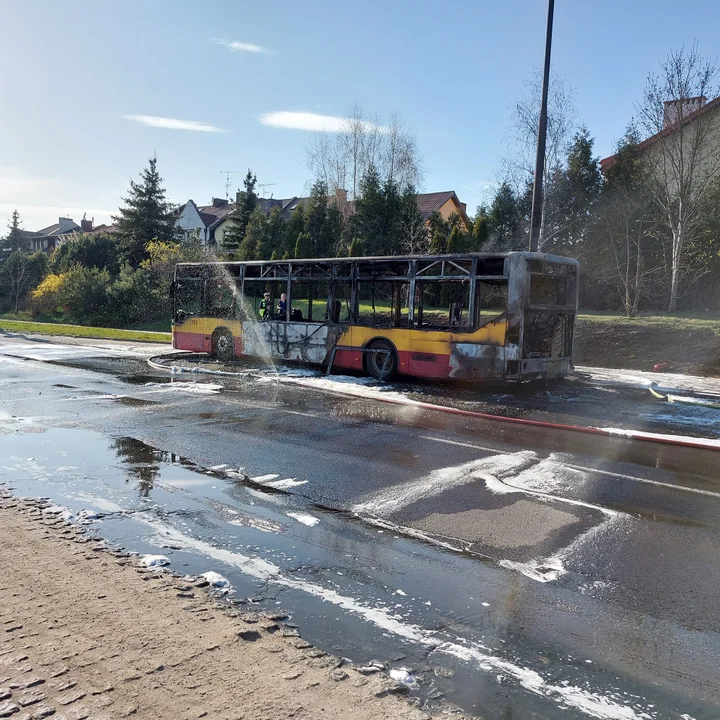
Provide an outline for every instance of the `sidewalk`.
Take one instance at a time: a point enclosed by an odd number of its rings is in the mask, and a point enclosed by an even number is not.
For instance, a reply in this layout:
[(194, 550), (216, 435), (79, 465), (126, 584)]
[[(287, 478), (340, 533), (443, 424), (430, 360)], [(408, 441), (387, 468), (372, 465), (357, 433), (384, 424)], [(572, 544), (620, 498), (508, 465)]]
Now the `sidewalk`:
[(393, 693), (398, 687), (385, 676), (364, 674), (313, 647), (268, 617), (249, 614), (245, 608), (223, 609), (195, 584), (168, 574), (139, 568), (128, 558), (102, 548), (62, 521), (41, 512), (36, 501), (16, 500), (0, 489), (0, 718), (35, 718), (112, 720), (123, 717), (153, 720), (173, 720), (196, 718), (259, 720), (318, 718), (417, 720), (430, 717)]
[(586, 366), (576, 366), (575, 370), (581, 375), (587, 376), (591, 383), (610, 387), (643, 389), (652, 384), (656, 385), (663, 391), (680, 391), (691, 394), (716, 395), (720, 398), (720, 378), (706, 377), (674, 373), (650, 372), (646, 371), (605, 368)]

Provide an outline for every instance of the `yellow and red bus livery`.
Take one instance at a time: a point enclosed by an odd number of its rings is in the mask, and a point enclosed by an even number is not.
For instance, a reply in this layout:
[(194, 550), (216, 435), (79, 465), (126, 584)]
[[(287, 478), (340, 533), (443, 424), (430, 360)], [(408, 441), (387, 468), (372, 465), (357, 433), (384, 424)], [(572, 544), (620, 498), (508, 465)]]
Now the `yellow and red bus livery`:
[[(431, 256), (404, 256), (217, 263), (185, 263), (176, 265), (174, 288), (173, 347), (180, 349), (208, 353), (225, 360), (246, 355), (358, 370), (386, 380), (399, 373), (423, 378), (463, 378), (520, 380), (561, 377), (571, 372), (573, 331), (578, 299), (578, 262), (572, 259), (539, 253), (515, 252), (500, 254), (473, 253)], [(268, 292), (270, 312), (260, 312), (262, 297)], [(285, 293), (285, 312), (280, 314), (280, 293)]]

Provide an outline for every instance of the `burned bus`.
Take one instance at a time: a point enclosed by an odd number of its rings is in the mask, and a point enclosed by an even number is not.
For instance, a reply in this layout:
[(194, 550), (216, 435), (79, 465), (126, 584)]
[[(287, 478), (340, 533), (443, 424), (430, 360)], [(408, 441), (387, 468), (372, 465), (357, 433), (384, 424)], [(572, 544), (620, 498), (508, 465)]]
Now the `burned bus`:
[(174, 312), (172, 328), (173, 348), (206, 353), (225, 360), (248, 355), (365, 372), (381, 380), (400, 374), (422, 378), (467, 378), (514, 381), (560, 378), (572, 371), (573, 332), (578, 300), (578, 262), (573, 259), (541, 253), (513, 252), (205, 263), (181, 263), (176, 266), (173, 286)]

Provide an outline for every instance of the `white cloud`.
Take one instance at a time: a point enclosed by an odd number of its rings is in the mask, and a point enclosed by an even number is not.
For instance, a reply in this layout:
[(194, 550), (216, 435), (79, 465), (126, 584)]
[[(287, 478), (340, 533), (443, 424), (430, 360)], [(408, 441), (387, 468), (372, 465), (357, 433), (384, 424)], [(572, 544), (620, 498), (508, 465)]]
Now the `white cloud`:
[(76, 181), (67, 176), (62, 177), (34, 174), (27, 169), (8, 165), (0, 165), (0, 236), (5, 236), (7, 225), (14, 209), (18, 210), (23, 229), (34, 231), (57, 222), (59, 216), (68, 216), (78, 222), (86, 211), (88, 219), (95, 215), (96, 224), (110, 222), (110, 214), (117, 211), (117, 206), (123, 193), (117, 193), (117, 197), (99, 197), (101, 190), (95, 184)]
[(220, 133), (226, 132), (225, 129), (219, 128), (203, 122), (143, 115), (125, 115), (123, 118), (152, 127), (157, 128), (203, 132)]
[(273, 50), (255, 44), (236, 41), (215, 40), (216, 44), (223, 46), (234, 52), (245, 52), (267, 54), (273, 54)]
[[(264, 114), (259, 119), (262, 124), (277, 128), (292, 129), (319, 132), (342, 132), (348, 128), (348, 123), (353, 122), (349, 118), (304, 112), (286, 111), (278, 111)], [(360, 121), (364, 128), (368, 130), (377, 130), (384, 132), (387, 128), (365, 121)]]

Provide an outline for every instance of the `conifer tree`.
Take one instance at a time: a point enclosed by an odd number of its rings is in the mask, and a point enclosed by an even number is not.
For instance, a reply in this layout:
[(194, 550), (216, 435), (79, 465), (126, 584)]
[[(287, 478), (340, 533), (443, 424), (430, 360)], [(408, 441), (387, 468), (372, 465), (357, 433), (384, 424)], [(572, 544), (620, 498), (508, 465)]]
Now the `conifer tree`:
[(303, 205), (298, 205), (291, 213), (289, 218), (284, 228), (284, 236), (282, 241), (283, 257), (293, 257), (295, 250), (298, 237), (301, 233), (305, 231), (305, 215)]
[(348, 251), (348, 257), (360, 257), (364, 256), (364, 248), (363, 241), (359, 238), (353, 238)]
[(113, 217), (119, 236), (119, 242), (122, 258), (136, 269), (143, 260), (148, 258), (146, 247), (150, 241), (173, 242), (177, 240), (170, 203), (166, 199), (163, 181), (157, 170), (157, 157), (151, 157), (147, 168), (142, 171), (139, 183), (131, 179), (129, 196), (123, 199), (125, 206), (119, 209), (119, 215)]
[(307, 258), (312, 256), (312, 240), (308, 232), (301, 232), (298, 236), (295, 248), (295, 258)]
[(233, 221), (223, 237), (223, 245), (225, 250), (229, 252), (237, 252), (245, 236), (251, 217), (259, 204), (258, 197), (255, 191), (257, 180), (256, 175), (249, 168), (243, 181), (244, 190), (237, 192), (235, 208), (228, 218)]
[(29, 250), (29, 241), (23, 232), (20, 228), (21, 223), (17, 209), (15, 209), (12, 214), (11, 220), (8, 225), (9, 232), (2, 243), (3, 247), (9, 248), (13, 252), (20, 250), (25, 251)]
[(472, 231), (475, 246), (477, 250), (482, 250), (489, 238), (489, 214), (486, 205), (482, 205), (477, 208), (477, 212), (473, 226)]

